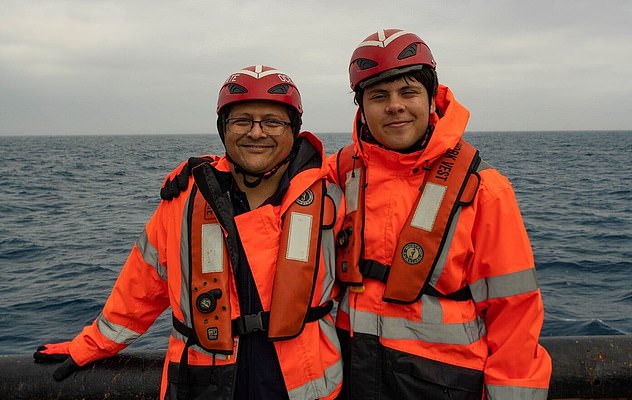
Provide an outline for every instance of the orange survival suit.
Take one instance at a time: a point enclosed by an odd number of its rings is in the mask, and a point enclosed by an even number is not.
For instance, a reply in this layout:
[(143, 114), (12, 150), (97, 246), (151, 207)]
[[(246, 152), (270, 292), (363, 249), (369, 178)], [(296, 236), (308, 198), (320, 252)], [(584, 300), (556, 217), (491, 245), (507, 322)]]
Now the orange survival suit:
[[(161, 202), (128, 257), (101, 315), (72, 340), (69, 350), (73, 359), (79, 366), (116, 354), (145, 332), (166, 307), (171, 306), (174, 322), (165, 359), (161, 388), (161, 399), (204, 396), (220, 399), (232, 399), (240, 336), (256, 330), (267, 330), (274, 345), (289, 399), (334, 399), (341, 388), (342, 368), (339, 344), (330, 310), (334, 287), (334, 245), (336, 214), (345, 212), (339, 206), (342, 194), (337, 186), (326, 181), (327, 169), (321, 142), (309, 132), (302, 132), (296, 139), (296, 155), (288, 167), (289, 184), (278, 207), (268, 204), (236, 216), (229, 215), (230, 203), (216, 184), (216, 176), (227, 175), (231, 168), (226, 158), (214, 156), (193, 165), (191, 173), (181, 174), (190, 165), (185, 162), (168, 176), (166, 182), (180, 181), (178, 193)], [(243, 247), (264, 311), (257, 315), (241, 315), (233, 272), (235, 236)], [(322, 203), (314, 212), (301, 212), (301, 207)], [(311, 157), (307, 163), (299, 157)], [(299, 170), (296, 165), (308, 166)]]
[[(451, 222), (447, 225), (432, 268), (422, 290), (408, 291), (408, 297), (394, 294), (407, 292), (408, 281), (400, 278), (413, 270), (423, 255), (421, 247), (405, 248), (399, 238), (419, 205), (417, 199), (430, 171), (441, 171), (436, 164), (449, 152), (468, 144), (461, 142), (470, 113), (455, 100), (449, 88), (440, 85), (435, 101), (439, 112), (431, 116), (434, 131), (426, 148), (409, 154), (402, 154), (363, 140), (359, 135), (360, 113), (355, 118), (352, 149), (343, 150), (340, 155), (353, 154), (354, 160), (339, 160), (337, 153), (328, 158), (333, 177), (344, 189), (347, 214), (362, 207), (363, 219), (350, 229), (350, 237), (339, 237), (338, 246), (354, 246), (359, 253), (359, 266), (339, 265), (338, 273), (347, 281), (353, 269), (373, 272), (346, 289), (337, 316), (345, 367), (344, 397), (352, 399), (411, 399), (415, 398), (450, 399), (546, 399), (551, 371), (551, 358), (538, 343), (544, 312), (530, 244), (511, 185), (505, 177), (483, 162), (471, 172), (477, 179), (473, 197), (452, 212)], [(394, 261), (407, 271), (395, 282), (388, 271)], [(347, 184), (360, 176), (363, 181), (354, 185)]]

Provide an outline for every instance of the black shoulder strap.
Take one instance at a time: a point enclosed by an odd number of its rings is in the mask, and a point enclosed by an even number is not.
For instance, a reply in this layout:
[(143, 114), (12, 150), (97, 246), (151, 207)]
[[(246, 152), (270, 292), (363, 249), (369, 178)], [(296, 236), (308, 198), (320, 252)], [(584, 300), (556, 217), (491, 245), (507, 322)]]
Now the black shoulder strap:
[(171, 200), (179, 196), (182, 191), (186, 190), (191, 172), (195, 167), (201, 164), (213, 160), (209, 157), (190, 157), (187, 163), (177, 175), (173, 179), (167, 179), (167, 180), (161, 189), (160, 194), (161, 199), (166, 200)]
[[(353, 143), (345, 146), (338, 150), (336, 157), (336, 171), (338, 180), (338, 184), (344, 191), (346, 186), (346, 173), (355, 169), (356, 162), (361, 158), (356, 152)], [(359, 165), (363, 165), (360, 162)]]

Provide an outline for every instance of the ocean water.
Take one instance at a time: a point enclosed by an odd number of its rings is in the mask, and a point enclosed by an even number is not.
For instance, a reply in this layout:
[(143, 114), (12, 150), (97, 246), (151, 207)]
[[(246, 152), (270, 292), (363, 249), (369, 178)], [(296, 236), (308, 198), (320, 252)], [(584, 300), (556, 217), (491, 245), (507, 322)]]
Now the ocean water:
[[(159, 192), (163, 176), (187, 157), (223, 151), (219, 137), (211, 135), (112, 136), (50, 136), (0, 137), (0, 278), (0, 355), (32, 353), (39, 344), (69, 340), (98, 315), (129, 251), (159, 201)], [(534, 250), (539, 280), (545, 303), (544, 336), (632, 334), (632, 156), (632, 132), (503, 132), (467, 133), (465, 138), (479, 148), (484, 159), (504, 173), (513, 183)], [(171, 316), (167, 310), (144, 336), (130, 346), (133, 350), (166, 348)], [(328, 155), (350, 141), (350, 134), (331, 134), (322, 136)]]

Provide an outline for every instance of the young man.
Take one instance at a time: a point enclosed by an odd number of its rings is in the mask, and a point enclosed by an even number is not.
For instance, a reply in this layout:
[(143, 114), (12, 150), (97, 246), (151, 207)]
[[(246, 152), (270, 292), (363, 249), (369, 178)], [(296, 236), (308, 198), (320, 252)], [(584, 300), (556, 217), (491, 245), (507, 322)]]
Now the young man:
[(250, 66), (230, 75), (219, 92), (217, 126), (226, 150), (226, 155), (190, 158), (167, 177), (161, 193), (162, 200), (133, 249), (100, 316), (70, 342), (41, 346), (34, 355), (36, 361), (45, 362), (68, 358), (54, 374), (59, 381), (89, 363), (116, 354), (145, 332), (159, 315), (170, 305), (173, 313), (173, 327), (165, 360), (161, 389), (162, 399), (333, 399), (341, 389), (342, 369), (339, 345), (331, 312), (334, 283), (334, 227), (345, 212), (338, 206), (342, 193), (338, 187), (326, 182), (327, 169), (322, 143), (309, 132), (300, 132), (302, 109), (299, 91), (288, 75), (267, 66)]
[(343, 397), (353, 399), (546, 399), (551, 370), (550, 357), (537, 342), (543, 320), (543, 305), (536, 278), (531, 248), (509, 180), (478, 158), (478, 152), (462, 139), (469, 114), (446, 87), (437, 83), (434, 60), (427, 45), (414, 33), (391, 29), (371, 34), (354, 50), (349, 67), (351, 86), (359, 107), (354, 121), (353, 144), (329, 158), (332, 174), (345, 190), (346, 218), (337, 240), (337, 277), (347, 287), (337, 317), (345, 367)]

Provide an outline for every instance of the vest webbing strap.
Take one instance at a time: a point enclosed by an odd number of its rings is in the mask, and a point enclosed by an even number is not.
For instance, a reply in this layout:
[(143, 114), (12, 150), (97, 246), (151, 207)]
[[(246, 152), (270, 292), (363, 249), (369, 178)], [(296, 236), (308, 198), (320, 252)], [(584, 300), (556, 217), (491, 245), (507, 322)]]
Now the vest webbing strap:
[[(263, 311), (258, 313), (238, 317), (232, 320), (232, 329), (233, 335), (239, 335), (237, 336), (247, 335), (259, 331), (264, 332), (268, 331), (270, 312), (268, 311)], [(307, 312), (305, 320), (306, 323), (316, 321), (327, 315), (333, 309), (333, 302), (331, 300), (321, 306), (315, 307), (310, 307)]]
[(172, 314), (172, 323), (175, 329), (187, 338), (184, 349), (182, 353), (179, 365), (178, 374), (177, 400), (187, 400), (190, 398), (189, 385), (188, 353), (188, 348), (197, 343), (197, 341), (195, 333), (193, 329), (186, 326)]
[[(233, 336), (241, 336), (260, 331), (265, 333), (268, 329), (270, 311), (263, 311), (258, 313), (238, 317), (232, 320), (232, 332)], [(318, 307), (309, 307), (305, 321), (307, 323), (316, 321), (324, 317), (332, 311), (334, 301), (330, 301)], [(195, 338), (194, 330), (180, 321), (172, 314), (172, 322), (175, 329), (180, 333), (188, 338), (187, 347), (193, 344), (197, 344)], [(193, 341), (189, 343), (192, 337)]]
[[(194, 330), (183, 323), (172, 314), (172, 322), (174, 329), (186, 337), (187, 339), (181, 358), (179, 366), (178, 400), (185, 400), (189, 399), (188, 377), (188, 348), (195, 344), (198, 344)], [(241, 316), (232, 320), (232, 334), (236, 336), (241, 336), (250, 334), (259, 331), (266, 332), (268, 328), (270, 312), (260, 312), (256, 314)], [(324, 317), (332, 311), (334, 301), (330, 301), (318, 307), (310, 307), (307, 312), (305, 322), (307, 323), (316, 321)]]
[(378, 280), (384, 283), (387, 281), (390, 270), (390, 266), (380, 263), (374, 260), (367, 259), (363, 259), (360, 263), (360, 271), (363, 277)]
[[(360, 268), (362, 274), (365, 278), (376, 279), (386, 284), (390, 270), (390, 266), (378, 262), (374, 260), (367, 260), (365, 259), (361, 261)], [(454, 292), (448, 294), (444, 294), (440, 292), (431, 285), (426, 283), (422, 290), (422, 294), (459, 301), (471, 300), (472, 296), (469, 286), (466, 286)]]

